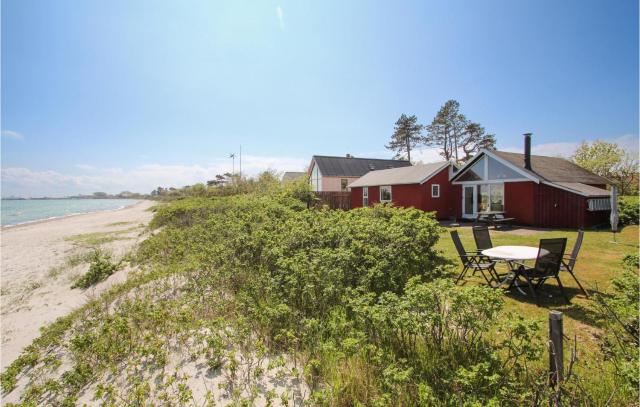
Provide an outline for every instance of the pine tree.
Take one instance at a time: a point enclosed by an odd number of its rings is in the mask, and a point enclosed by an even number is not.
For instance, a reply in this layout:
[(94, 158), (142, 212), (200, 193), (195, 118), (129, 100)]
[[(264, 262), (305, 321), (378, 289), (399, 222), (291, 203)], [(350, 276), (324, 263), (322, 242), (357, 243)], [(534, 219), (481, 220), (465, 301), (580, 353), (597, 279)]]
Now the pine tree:
[(394, 132), (389, 143), (385, 147), (396, 152), (395, 158), (404, 158), (404, 153), (406, 153), (408, 161), (411, 161), (411, 150), (421, 144), (423, 140), (421, 134), (423, 126), (417, 123), (417, 118), (415, 115), (409, 116), (402, 114), (395, 124), (394, 128)]

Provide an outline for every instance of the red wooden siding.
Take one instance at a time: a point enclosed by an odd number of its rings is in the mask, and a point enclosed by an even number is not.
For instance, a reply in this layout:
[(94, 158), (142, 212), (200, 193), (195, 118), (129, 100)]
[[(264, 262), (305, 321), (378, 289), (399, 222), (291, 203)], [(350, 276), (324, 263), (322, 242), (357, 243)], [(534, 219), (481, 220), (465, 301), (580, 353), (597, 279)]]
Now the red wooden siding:
[(609, 211), (604, 211), (588, 212), (588, 198), (580, 195), (544, 184), (538, 184), (536, 194), (537, 198), (536, 213), (536, 226), (542, 227), (565, 228), (586, 228), (607, 222)]
[(515, 218), (517, 223), (523, 225), (534, 225), (536, 221), (535, 216), (536, 198), (535, 193), (537, 184), (533, 182), (529, 181), (527, 182), (508, 182), (504, 184), (504, 194), (505, 216)]
[[(441, 171), (424, 184), (391, 185), (392, 189), (392, 201), (394, 205), (404, 207), (412, 207), (427, 211), (436, 211), (436, 217), (439, 219), (447, 219), (455, 213), (455, 207), (453, 202), (455, 186), (451, 185), (448, 178), (448, 167)], [(362, 207), (362, 187), (351, 187), (352, 201), (352, 208)], [(379, 186), (371, 186), (369, 189), (369, 206), (379, 202)], [(436, 184), (440, 185), (440, 198), (431, 198), (431, 184)]]

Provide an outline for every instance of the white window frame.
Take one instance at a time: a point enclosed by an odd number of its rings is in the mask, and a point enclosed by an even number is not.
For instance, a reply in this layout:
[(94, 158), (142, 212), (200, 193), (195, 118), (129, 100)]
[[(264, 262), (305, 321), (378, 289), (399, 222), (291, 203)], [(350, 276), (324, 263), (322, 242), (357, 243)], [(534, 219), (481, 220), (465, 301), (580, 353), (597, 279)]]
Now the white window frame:
[[(392, 202), (392, 186), (390, 185), (379, 186), (379, 201), (382, 203), (387, 203)], [(388, 188), (389, 192), (389, 200), (383, 200), (382, 197), (382, 192), (384, 188)]]
[[(440, 196), (440, 184), (431, 184), (431, 197), (434, 198), (439, 198)], [(437, 192), (435, 195), (434, 192), (434, 187), (437, 187)]]
[(363, 203), (363, 207), (368, 207), (369, 205), (368, 188), (369, 187), (365, 186), (362, 191), (363, 195), (362, 194)]

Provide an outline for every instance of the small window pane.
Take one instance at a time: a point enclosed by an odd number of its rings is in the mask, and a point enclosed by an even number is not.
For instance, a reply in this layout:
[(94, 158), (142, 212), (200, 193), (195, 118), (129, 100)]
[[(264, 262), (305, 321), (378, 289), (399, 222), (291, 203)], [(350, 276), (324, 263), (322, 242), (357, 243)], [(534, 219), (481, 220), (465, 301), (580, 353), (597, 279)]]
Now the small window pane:
[(391, 191), (391, 186), (381, 186), (380, 189), (380, 201), (383, 202), (390, 202), (392, 198)]
[(437, 184), (433, 184), (431, 187), (432, 191), (431, 192), (432, 197), (436, 198), (440, 196), (439, 191), (439, 185)]
[(461, 181), (476, 181), (484, 179), (484, 163), (486, 158), (482, 157), (473, 165), (462, 174), (458, 180)]
[(341, 190), (346, 192), (348, 184), (348, 180), (346, 179), (341, 179)]
[(490, 157), (488, 167), (488, 176), (490, 180), (513, 179), (520, 179), (524, 178), (520, 174), (503, 164), (491, 158)]
[(491, 211), (500, 211), (500, 212), (504, 211), (504, 184), (490, 184), (490, 203)]
[(478, 190), (477, 192), (478, 200), (478, 212), (485, 212), (489, 210), (489, 185), (479, 185), (477, 186)]

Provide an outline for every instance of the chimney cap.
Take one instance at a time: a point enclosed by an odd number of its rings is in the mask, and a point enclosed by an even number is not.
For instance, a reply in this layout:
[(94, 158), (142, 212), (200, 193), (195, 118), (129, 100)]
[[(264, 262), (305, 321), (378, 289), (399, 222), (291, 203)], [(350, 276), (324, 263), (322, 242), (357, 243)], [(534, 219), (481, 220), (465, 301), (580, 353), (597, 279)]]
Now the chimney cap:
[(526, 136), (531, 137), (533, 133), (527, 132), (529, 133), (525, 133), (522, 135)]

